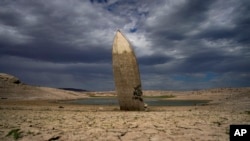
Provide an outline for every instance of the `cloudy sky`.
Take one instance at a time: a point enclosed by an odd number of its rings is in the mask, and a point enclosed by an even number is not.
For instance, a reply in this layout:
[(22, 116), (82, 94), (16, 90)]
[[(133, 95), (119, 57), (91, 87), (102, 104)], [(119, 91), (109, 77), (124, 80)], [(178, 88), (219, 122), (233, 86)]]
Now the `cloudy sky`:
[(90, 90), (114, 90), (111, 53), (113, 40), (116, 30), (120, 29), (127, 37), (131, 41), (138, 59), (141, 75), (143, 89), (186, 90), (221, 87), (241, 87), (250, 86), (250, 4), (249, 0), (154, 0), (32, 0), (1, 0), (0, 5), (0, 72), (15, 75), (28, 84), (53, 87), (63, 87), (78, 88)]

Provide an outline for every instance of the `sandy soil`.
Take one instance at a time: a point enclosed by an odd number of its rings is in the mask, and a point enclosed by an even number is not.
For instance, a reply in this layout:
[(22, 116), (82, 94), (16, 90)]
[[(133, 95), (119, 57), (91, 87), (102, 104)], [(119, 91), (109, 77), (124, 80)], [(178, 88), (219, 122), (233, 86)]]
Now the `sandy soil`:
[(13, 135), (5, 136), (14, 129), (21, 129), (16, 133), (20, 135), (17, 139), (22, 141), (33, 140), (39, 141), (50, 140), (101, 140), (105, 140), (109, 141), (114, 140), (129, 141), (127, 140), (156, 141), (169, 140), (169, 141), (216, 140), (222, 141), (229, 140), (229, 124), (250, 124), (250, 88), (244, 88), (242, 89), (217, 89), (192, 92), (186, 92), (181, 94), (177, 92), (175, 99), (209, 99), (213, 100), (210, 104), (202, 106), (162, 107), (149, 107), (149, 112), (133, 112), (119, 111), (119, 107), (113, 106), (93, 106), (66, 104), (61, 101), (49, 100), (29, 100), (29, 101), (5, 99), (0, 99), (0, 140), (13, 140)]

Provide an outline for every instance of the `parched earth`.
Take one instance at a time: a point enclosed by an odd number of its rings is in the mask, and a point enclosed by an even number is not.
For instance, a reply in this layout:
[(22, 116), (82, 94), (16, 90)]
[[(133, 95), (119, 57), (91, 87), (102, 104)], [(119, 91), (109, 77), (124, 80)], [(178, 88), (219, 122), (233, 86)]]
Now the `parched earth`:
[(242, 123), (247, 117), (235, 115), (224, 112), (213, 112), (213, 116), (210, 111), (199, 111), (199, 110), (188, 112), (189, 111), (176, 112), (172, 111), (162, 112), (100, 112), (62, 111), (47, 110), (43, 111), (36, 111), (28, 110), (18, 111), (14, 110), (8, 111), (3, 110), (1, 112), (5, 121), (1, 121), (1, 130), (1, 140), (12, 140), (12, 137), (3, 137), (12, 129), (21, 129), (21, 140), (49, 140), (56, 137), (60, 140), (125, 140), (123, 141), (133, 140), (179, 140), (228, 140), (228, 135), (229, 131), (228, 126), (232, 123)]
[[(239, 109), (237, 107), (238, 101), (225, 104), (221, 104), (215, 103), (211, 105), (199, 106), (175, 107), (150, 107), (149, 112), (133, 112), (119, 111), (117, 106), (94, 106), (78, 105), (64, 104), (59, 102), (55, 103), (48, 101), (13, 101), (1, 100), (0, 109), (0, 140), (4, 140), (9, 141), (14, 139), (14, 133), (8, 136), (5, 136), (15, 129), (20, 129), (15, 133), (19, 135), (16, 139), (25, 141), (30, 140), (42, 141), (63, 140), (67, 141), (69, 140), (78, 141), (85, 140), (89, 141), (94, 140), (105, 140), (109, 141), (116, 140), (127, 141), (131, 140), (152, 141), (158, 141), (167, 140), (171, 141), (214, 140), (222, 141), (229, 140), (229, 124), (250, 124), (250, 109), (246, 107)], [(247, 101), (245, 105), (250, 104)]]
[(113, 96), (115, 93), (106, 92), (85, 94), (74, 92), (42, 87), (36, 87), (23, 84), (19, 79), (7, 74), (0, 74), (0, 141), (7, 141), (17, 140), (28, 141), (89, 141), (93, 140), (110, 141), (114, 140), (129, 141), (131, 140), (136, 141), (192, 141), (224, 141), (229, 140), (229, 126), (232, 124), (250, 124), (250, 88), (222, 88), (206, 90), (181, 92), (169, 91), (146, 91), (143, 95), (150, 96), (159, 96), (164, 99), (164, 98), (189, 100), (193, 99), (200, 100), (212, 100), (208, 105), (199, 106), (159, 107), (153, 107), (149, 105), (149, 110), (141, 112), (132, 112), (120, 111), (118, 106), (101, 106), (79, 105), (70, 104), (59, 100), (65, 100), (83, 98), (87, 98), (93, 96)]

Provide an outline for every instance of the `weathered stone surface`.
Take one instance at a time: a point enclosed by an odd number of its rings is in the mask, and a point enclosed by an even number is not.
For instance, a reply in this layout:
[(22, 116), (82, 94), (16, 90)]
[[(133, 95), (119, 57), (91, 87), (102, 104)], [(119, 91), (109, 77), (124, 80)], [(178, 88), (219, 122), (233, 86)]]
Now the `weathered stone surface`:
[(144, 103), (142, 97), (141, 83), (139, 69), (135, 55), (135, 54), (130, 43), (124, 35), (118, 30), (116, 33), (113, 44), (112, 54), (113, 64), (113, 69), (115, 84), (116, 92), (118, 96), (119, 105), (121, 110), (136, 110), (140, 111), (144, 110)]

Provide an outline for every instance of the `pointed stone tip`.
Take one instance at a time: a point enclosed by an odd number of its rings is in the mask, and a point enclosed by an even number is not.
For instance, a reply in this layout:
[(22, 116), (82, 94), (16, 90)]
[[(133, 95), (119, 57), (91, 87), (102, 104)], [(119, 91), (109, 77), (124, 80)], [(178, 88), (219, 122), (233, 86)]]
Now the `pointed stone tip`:
[(118, 30), (115, 32), (119, 33), (117, 32), (121, 33), (120, 29), (116, 29)]
[(127, 39), (119, 29), (118, 29), (115, 36), (113, 44), (113, 53), (116, 53), (121, 54), (125, 52), (132, 52), (132, 50), (130, 46), (131, 46), (128, 40)]

